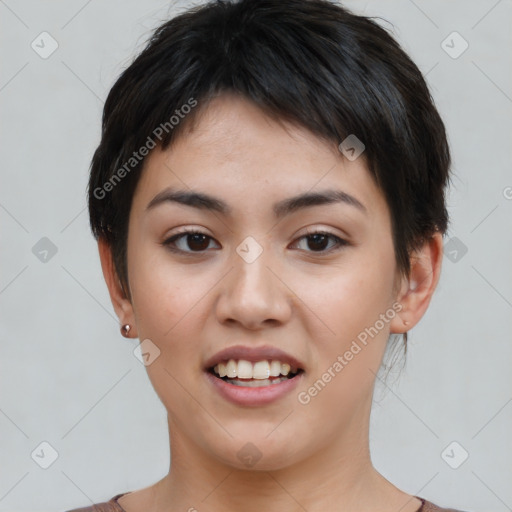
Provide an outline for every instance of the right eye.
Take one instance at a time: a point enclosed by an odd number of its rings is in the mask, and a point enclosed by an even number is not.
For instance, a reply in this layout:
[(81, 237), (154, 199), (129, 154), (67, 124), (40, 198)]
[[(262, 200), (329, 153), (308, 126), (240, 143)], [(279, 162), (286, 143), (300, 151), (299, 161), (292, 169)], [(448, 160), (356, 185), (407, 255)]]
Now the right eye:
[[(165, 240), (162, 244), (163, 245), (173, 252), (189, 254), (200, 253), (204, 251), (208, 248), (210, 240), (214, 239), (207, 234), (197, 230), (188, 230), (176, 234)], [(192, 250), (186, 250), (187, 247)]]

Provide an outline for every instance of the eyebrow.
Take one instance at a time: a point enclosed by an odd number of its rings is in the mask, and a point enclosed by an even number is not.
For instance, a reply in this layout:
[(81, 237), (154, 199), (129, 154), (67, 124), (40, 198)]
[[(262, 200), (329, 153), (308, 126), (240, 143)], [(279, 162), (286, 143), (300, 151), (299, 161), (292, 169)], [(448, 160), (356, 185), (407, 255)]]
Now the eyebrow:
[[(309, 207), (338, 203), (343, 203), (353, 207), (365, 214), (367, 213), (366, 207), (357, 199), (351, 195), (341, 190), (323, 190), (325, 191), (303, 193), (280, 201), (274, 204), (273, 209), (275, 217), (279, 219), (297, 211)], [(179, 190), (169, 187), (158, 193), (149, 203), (146, 208), (146, 211), (152, 210), (159, 205), (170, 203), (176, 203), (204, 210), (217, 212), (225, 216), (232, 215), (232, 208), (222, 200), (213, 196), (204, 193), (192, 192), (185, 190)]]

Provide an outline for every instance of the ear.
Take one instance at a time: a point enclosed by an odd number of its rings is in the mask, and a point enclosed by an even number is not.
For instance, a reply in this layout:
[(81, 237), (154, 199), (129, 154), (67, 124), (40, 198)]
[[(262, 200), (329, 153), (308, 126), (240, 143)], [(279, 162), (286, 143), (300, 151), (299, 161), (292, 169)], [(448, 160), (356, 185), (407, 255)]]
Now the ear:
[(135, 316), (131, 302), (127, 297), (122, 287), (113, 262), (111, 247), (105, 239), (100, 236), (98, 243), (99, 254), (103, 273), (109, 292), (110, 297), (115, 311), (120, 321), (121, 326), (128, 323), (131, 327), (128, 337), (137, 337), (135, 322)]
[(427, 309), (438, 282), (440, 276), (443, 252), (443, 245), (442, 234), (437, 232), (423, 244), (421, 248), (413, 253), (410, 258), (411, 268), (408, 278), (403, 277), (396, 301), (402, 305), (402, 309), (393, 319), (390, 324), (390, 333), (404, 333), (418, 323)]

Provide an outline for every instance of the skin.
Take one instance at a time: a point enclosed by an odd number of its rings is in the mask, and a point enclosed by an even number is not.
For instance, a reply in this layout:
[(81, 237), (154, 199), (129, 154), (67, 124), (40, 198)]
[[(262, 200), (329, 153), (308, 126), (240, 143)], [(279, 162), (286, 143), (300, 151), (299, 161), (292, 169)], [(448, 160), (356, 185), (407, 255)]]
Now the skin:
[[(128, 232), (128, 272), (131, 301), (123, 294), (111, 258), (110, 247), (100, 239), (99, 248), (103, 272), (119, 322), (133, 326), (129, 337), (151, 340), (162, 352), (147, 368), (149, 379), (167, 410), (172, 456), (169, 473), (155, 484), (123, 496), (118, 502), (127, 512), (200, 511), (265, 511), (414, 512), (422, 505), (418, 499), (399, 490), (373, 468), (369, 451), (369, 421), (374, 385), (390, 333), (406, 332), (420, 320), (427, 308), (440, 276), (443, 237), (437, 233), (411, 257), (411, 274), (402, 278), (395, 263), (389, 210), (382, 192), (373, 183), (363, 156), (350, 162), (337, 148), (301, 128), (273, 121), (252, 104), (235, 96), (223, 95), (208, 105), (190, 132), (185, 132), (166, 152), (156, 148), (148, 157), (133, 200)], [(303, 361), (305, 372), (300, 387), (274, 403), (259, 407), (238, 406), (222, 398), (204, 378), (204, 361), (220, 350), (238, 344), (275, 346)], [(298, 402), (297, 393), (308, 389), (350, 346), (360, 333), (396, 304), (402, 308), (306, 406)], [(338, 188), (357, 198), (366, 207), (366, 214), (351, 205), (336, 203), (305, 208), (277, 221), (272, 214), (273, 203), (300, 193)], [(155, 195), (170, 185), (214, 195), (229, 204), (234, 213), (230, 216), (169, 202), (146, 212), (145, 208)], [(184, 236), (175, 244), (192, 256), (174, 254), (162, 243), (179, 230), (196, 228), (210, 237), (202, 244)], [(263, 253), (250, 265), (239, 256), (235, 249), (249, 235), (261, 245)], [(250, 441), (263, 455), (253, 468), (246, 468), (236, 453)], [(328, 231), (349, 243), (338, 249), (334, 239), (327, 239), (322, 246), (305, 237), (306, 232)]]

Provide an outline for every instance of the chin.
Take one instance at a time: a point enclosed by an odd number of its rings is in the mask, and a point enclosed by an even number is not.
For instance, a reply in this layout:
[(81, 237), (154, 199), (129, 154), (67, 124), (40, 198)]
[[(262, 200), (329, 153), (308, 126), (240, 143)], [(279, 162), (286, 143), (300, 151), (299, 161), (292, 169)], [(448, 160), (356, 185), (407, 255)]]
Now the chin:
[[(211, 447), (211, 454), (223, 464), (237, 470), (246, 471), (276, 471), (288, 467), (297, 462), (297, 446), (290, 446), (283, 437), (276, 437), (273, 441), (265, 437), (266, 434), (262, 434), (260, 429), (260, 434), (252, 437), (249, 435), (237, 436), (222, 443), (216, 443)], [(287, 435), (286, 439), (291, 439)], [(265, 428), (264, 432), (269, 431)]]

